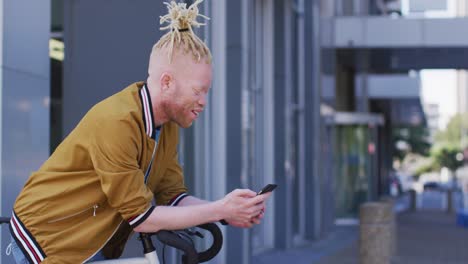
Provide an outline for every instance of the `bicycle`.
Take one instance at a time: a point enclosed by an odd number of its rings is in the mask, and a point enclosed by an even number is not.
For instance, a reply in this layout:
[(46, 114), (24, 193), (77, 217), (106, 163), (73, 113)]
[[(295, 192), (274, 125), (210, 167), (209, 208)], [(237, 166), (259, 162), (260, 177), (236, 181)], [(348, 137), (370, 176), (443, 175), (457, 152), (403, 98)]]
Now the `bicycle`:
[[(190, 237), (193, 236), (204, 237), (200, 232), (187, 229), (174, 231), (162, 230), (156, 233), (139, 233), (139, 240), (141, 241), (143, 249), (144, 257), (118, 259), (89, 262), (89, 264), (120, 264), (124, 263), (133, 264), (160, 264), (158, 256), (151, 237), (156, 234), (157, 239), (164, 245), (168, 245), (184, 252), (181, 258), (181, 263), (186, 264), (196, 264), (208, 261), (215, 257), (222, 248), (223, 238), (221, 231), (217, 224), (212, 223), (208, 223), (197, 226), (197, 228), (208, 230), (213, 238), (213, 244), (206, 250), (201, 252), (197, 252)], [(0, 224), (10, 224), (10, 218), (6, 217), (0, 217)], [(165, 261), (163, 256), (163, 258), (163, 264)]]

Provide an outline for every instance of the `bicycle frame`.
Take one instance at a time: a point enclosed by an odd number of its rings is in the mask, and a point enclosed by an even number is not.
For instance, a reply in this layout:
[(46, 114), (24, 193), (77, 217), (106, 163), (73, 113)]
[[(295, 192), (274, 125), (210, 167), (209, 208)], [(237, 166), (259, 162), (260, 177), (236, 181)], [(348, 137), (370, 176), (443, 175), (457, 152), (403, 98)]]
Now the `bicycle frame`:
[(152, 251), (154, 252), (147, 253), (144, 258), (130, 258), (111, 260), (105, 260), (101, 261), (89, 262), (89, 264), (120, 264), (124, 263), (129, 264), (160, 264), (156, 251)]
[[(175, 248), (184, 252), (182, 259), (182, 263), (187, 264), (196, 264), (207, 261), (215, 257), (222, 247), (223, 241), (222, 233), (217, 225), (213, 223), (209, 223), (196, 226), (199, 228), (209, 231), (213, 237), (213, 243), (209, 249), (199, 253), (195, 250), (194, 245), (185, 240), (178, 232), (184, 232), (187, 234), (201, 236), (203, 239), (203, 235), (198, 232), (193, 232), (189, 230), (170, 231), (162, 230), (156, 233), (140, 233), (140, 240), (141, 240), (145, 257), (137, 258), (130, 258), (98, 261), (88, 262), (91, 264), (119, 264), (123, 263), (136, 264), (160, 264), (157, 253), (151, 239), (151, 235), (156, 235), (158, 239), (162, 243)], [(0, 217), (0, 224), (9, 224), (9, 218), (5, 217)]]
[(154, 246), (152, 242), (151, 235), (153, 234), (145, 233), (140, 233), (139, 235), (139, 239), (141, 242), (143, 247), (143, 251), (145, 256), (144, 258), (130, 258), (110, 260), (97, 261), (89, 262), (91, 264), (119, 264), (123, 263), (136, 264), (160, 264), (157, 253)]

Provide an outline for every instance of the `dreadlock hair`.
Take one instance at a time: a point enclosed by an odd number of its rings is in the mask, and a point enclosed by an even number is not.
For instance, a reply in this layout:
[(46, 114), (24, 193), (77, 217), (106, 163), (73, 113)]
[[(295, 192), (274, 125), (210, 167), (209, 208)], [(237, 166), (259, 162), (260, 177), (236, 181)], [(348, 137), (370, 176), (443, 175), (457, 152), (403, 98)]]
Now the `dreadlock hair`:
[(170, 3), (164, 2), (168, 9), (168, 14), (160, 17), (160, 24), (169, 23), (169, 25), (160, 28), (160, 30), (170, 30), (166, 34), (162, 36), (158, 42), (154, 45), (153, 50), (159, 49), (168, 48), (168, 54), (169, 60), (171, 63), (175, 47), (176, 48), (186, 54), (191, 53), (196, 62), (200, 62), (202, 58), (206, 59), (206, 63), (211, 63), (211, 54), (209, 49), (206, 45), (193, 31), (193, 27), (199, 27), (207, 24), (196, 21), (197, 17), (201, 17), (207, 20), (210, 18), (199, 13), (198, 5), (204, 0), (197, 0), (188, 8), (186, 7), (186, 3), (177, 3), (172, 0)]

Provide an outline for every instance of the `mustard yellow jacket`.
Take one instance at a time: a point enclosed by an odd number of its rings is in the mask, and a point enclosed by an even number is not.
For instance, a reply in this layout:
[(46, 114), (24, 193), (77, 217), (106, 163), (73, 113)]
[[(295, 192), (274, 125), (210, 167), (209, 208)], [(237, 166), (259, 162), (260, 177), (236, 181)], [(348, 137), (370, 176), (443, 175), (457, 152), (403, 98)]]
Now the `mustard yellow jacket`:
[[(81, 263), (87, 261), (106, 245), (105, 251), (108, 255), (119, 256), (131, 230), (140, 224), (150, 215), (154, 208), (152, 204), (154, 195), (157, 205), (176, 204), (187, 195), (182, 173), (177, 157), (178, 127), (173, 123), (165, 123), (160, 130), (155, 128), (149, 93), (145, 84), (141, 82), (131, 85), (120, 92), (98, 103), (87, 113), (77, 126), (65, 139), (40, 169), (31, 175), (17, 199), (14, 206), (10, 230), (17, 243), (32, 263)], [(147, 182), (145, 182), (145, 173), (150, 165), (151, 159), (156, 146), (155, 158), (149, 172)], [(156, 134), (160, 132), (159, 141), (155, 141)]]

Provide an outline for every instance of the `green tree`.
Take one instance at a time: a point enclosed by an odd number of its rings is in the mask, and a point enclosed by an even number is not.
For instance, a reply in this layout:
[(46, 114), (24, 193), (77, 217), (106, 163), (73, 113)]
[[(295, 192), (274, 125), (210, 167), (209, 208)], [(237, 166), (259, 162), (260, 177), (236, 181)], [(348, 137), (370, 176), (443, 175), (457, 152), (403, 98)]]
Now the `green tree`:
[(435, 137), (435, 143), (441, 147), (448, 146), (455, 146), (460, 148), (464, 148), (468, 147), (468, 113), (464, 113), (462, 114), (458, 114), (452, 117), (447, 125), (446, 129), (437, 133)]
[(432, 162), (421, 167), (417, 170), (417, 174), (429, 171), (436, 171), (443, 167), (448, 168), (453, 173), (463, 165), (462, 150), (468, 147), (468, 113), (454, 115), (447, 125), (446, 129), (437, 133), (435, 136), (435, 143), (431, 150), (430, 157), (431, 155)]
[(419, 154), (423, 156), (428, 156), (430, 151), (431, 145), (429, 141), (429, 133), (428, 129), (424, 126), (404, 126), (402, 127), (394, 127), (393, 132), (393, 149), (394, 157), (402, 161), (408, 153), (412, 153)]
[(463, 165), (463, 159), (460, 159), (459, 156), (462, 150), (458, 147), (450, 146), (444, 146), (446, 147), (442, 147), (434, 149), (433, 153), (434, 160), (440, 167), (444, 167), (448, 168), (451, 172), (454, 172)]

